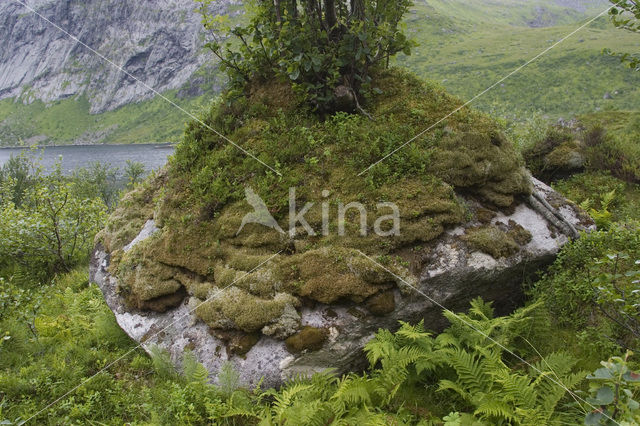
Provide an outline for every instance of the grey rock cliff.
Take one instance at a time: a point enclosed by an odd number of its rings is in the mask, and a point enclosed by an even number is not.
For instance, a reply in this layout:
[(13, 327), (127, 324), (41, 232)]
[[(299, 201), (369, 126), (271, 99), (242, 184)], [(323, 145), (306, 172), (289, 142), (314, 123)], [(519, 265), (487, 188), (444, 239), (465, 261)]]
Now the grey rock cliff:
[[(91, 105), (91, 113), (98, 113), (152, 97), (154, 93), (131, 77), (103, 59), (41, 17), (60, 27), (134, 77), (159, 92), (188, 86), (187, 95), (197, 94), (197, 78), (192, 75), (208, 60), (208, 56), (202, 54), (202, 33), (199, 15), (194, 12), (195, 5), (192, 0), (26, 0), (27, 5), (36, 11), (40, 16), (13, 0), (5, 0), (0, 3), (0, 99), (15, 98), (27, 104), (37, 99), (47, 102), (85, 94)], [(234, 1), (216, 2), (221, 11)], [(194, 81), (196, 87), (186, 83)]]

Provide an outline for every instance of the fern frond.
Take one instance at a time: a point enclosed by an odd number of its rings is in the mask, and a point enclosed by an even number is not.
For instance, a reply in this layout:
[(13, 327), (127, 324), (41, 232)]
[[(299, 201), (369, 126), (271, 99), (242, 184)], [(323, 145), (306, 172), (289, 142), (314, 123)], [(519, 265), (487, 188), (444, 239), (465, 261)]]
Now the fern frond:
[(367, 359), (371, 367), (373, 367), (377, 364), (379, 360), (385, 357), (394, 350), (396, 341), (395, 337), (391, 331), (383, 329), (380, 329), (376, 334), (375, 338), (368, 342), (364, 348)]
[(425, 331), (424, 328), (423, 321), (413, 326), (408, 323), (400, 321), (401, 325), (400, 329), (396, 332), (396, 336), (402, 339), (412, 343), (419, 341), (426, 340), (428, 341), (431, 336), (431, 334)]
[(502, 388), (500, 392), (501, 397), (506, 401), (510, 401), (516, 406), (527, 408), (534, 408), (537, 404), (537, 393), (530, 377), (511, 372), (510, 370), (505, 370), (497, 375), (497, 383), (501, 385)]
[(152, 345), (150, 349), (153, 366), (156, 373), (161, 377), (167, 379), (173, 379), (177, 378), (178, 374), (174, 364), (171, 359), (169, 352), (156, 345)]
[(446, 331), (439, 335), (435, 338), (436, 346), (440, 348), (445, 348), (443, 347), (451, 346), (456, 348), (460, 348), (460, 343), (459, 339), (455, 336)]
[(206, 384), (208, 380), (209, 372), (204, 366), (204, 365), (198, 362), (194, 354), (190, 351), (186, 351), (183, 356), (182, 364), (183, 372), (185, 379), (188, 383), (193, 383)]
[(371, 396), (373, 388), (371, 381), (367, 376), (360, 376), (353, 374), (351, 374), (344, 377), (340, 382), (337, 389), (330, 399), (343, 402), (350, 405), (371, 405), (372, 400)]
[(491, 381), (483, 367), (481, 362), (476, 356), (460, 349), (452, 349), (447, 351), (448, 356), (445, 362), (454, 369), (458, 377), (457, 380), (461, 385), (471, 393), (478, 393), (486, 391), (491, 385)]
[(468, 312), (469, 316), (475, 317), (475, 319), (486, 320), (490, 320), (494, 318), (494, 311), (492, 306), (492, 302), (486, 302), (481, 298), (480, 297), (473, 299), (470, 303), (471, 306)]
[(492, 418), (503, 419), (509, 421), (514, 421), (516, 418), (514, 410), (505, 402), (499, 399), (495, 399), (485, 395), (485, 398), (478, 404), (474, 414), (484, 419), (490, 420)]
[(438, 387), (438, 391), (450, 390), (456, 393), (466, 401), (471, 401), (472, 397), (470, 393), (465, 390), (462, 385), (450, 380), (444, 379), (439, 381)]

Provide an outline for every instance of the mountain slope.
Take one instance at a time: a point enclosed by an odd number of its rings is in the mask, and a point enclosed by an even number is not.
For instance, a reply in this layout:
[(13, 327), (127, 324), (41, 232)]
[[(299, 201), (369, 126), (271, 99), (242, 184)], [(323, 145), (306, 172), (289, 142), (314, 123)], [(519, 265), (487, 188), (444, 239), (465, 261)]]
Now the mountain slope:
[[(468, 2), (445, 0), (417, 1), (412, 14), (407, 20), (408, 32), (420, 44), (409, 57), (399, 56), (397, 62), (423, 76), (439, 82), (452, 92), (466, 99), (472, 98), (574, 31), (588, 20), (603, 12), (609, 6), (607, 1), (592, 1), (542, 0), (526, 2), (517, 0), (484, 0), (477, 2)], [(632, 72), (620, 64), (617, 59), (602, 55), (602, 48), (609, 47), (622, 51), (639, 51), (640, 39), (638, 35), (619, 30), (609, 23), (607, 17), (602, 17), (551, 50), (478, 99), (474, 105), (488, 112), (511, 119), (522, 118), (539, 111), (551, 117), (566, 117), (600, 110), (637, 109), (640, 92), (640, 74)], [(550, 22), (561, 23), (543, 27), (535, 14), (544, 9)]]
[(9, 1), (0, 3), (0, 39), (4, 40), (0, 47), (0, 98), (16, 98), (28, 103), (38, 100), (50, 102), (85, 94), (91, 107), (90, 113), (99, 113), (152, 97), (154, 93), (135, 80), (139, 80), (161, 92), (182, 87), (209, 58), (201, 53), (201, 25), (191, 0), (157, 0), (151, 1), (113, 0), (38, 0), (29, 2), (29, 7), (114, 63), (110, 64), (56, 27), (17, 2)]

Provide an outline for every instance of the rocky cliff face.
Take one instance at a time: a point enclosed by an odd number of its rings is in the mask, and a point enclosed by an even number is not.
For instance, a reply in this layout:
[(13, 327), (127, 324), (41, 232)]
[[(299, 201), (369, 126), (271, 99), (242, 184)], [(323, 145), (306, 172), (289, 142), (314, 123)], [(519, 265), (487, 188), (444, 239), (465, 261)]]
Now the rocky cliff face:
[[(202, 37), (200, 20), (192, 0), (30, 0), (25, 3), (38, 14), (16, 1), (3, 1), (0, 5), (0, 83), (0, 99), (16, 97), (27, 103), (37, 99), (48, 102), (84, 94), (90, 101), (92, 113), (104, 112), (123, 105), (152, 97), (153, 92), (70, 37), (51, 23), (58, 26), (158, 92), (190, 86), (189, 95), (197, 95), (197, 82), (193, 75), (209, 58), (201, 53)], [(234, 2), (217, 2), (221, 11)]]

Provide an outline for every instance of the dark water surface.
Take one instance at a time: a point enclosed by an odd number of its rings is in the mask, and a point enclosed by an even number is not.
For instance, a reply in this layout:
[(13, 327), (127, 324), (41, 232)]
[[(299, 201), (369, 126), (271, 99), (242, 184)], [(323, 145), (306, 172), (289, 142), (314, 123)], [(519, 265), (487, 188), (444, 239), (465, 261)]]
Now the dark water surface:
[(51, 170), (57, 161), (61, 160), (61, 168), (66, 175), (76, 169), (87, 167), (96, 162), (108, 165), (113, 168), (118, 168), (118, 175), (122, 176), (127, 160), (143, 163), (147, 172), (161, 167), (167, 162), (167, 157), (173, 153), (173, 145), (164, 144), (136, 144), (134, 145), (100, 145), (78, 146), (66, 146), (44, 147), (31, 154), (28, 149), (18, 148), (12, 148), (0, 149), (0, 167), (13, 155), (17, 155), (21, 152), (26, 151), (28, 155), (35, 155), (36, 158), (41, 157), (40, 163), (47, 170)]

